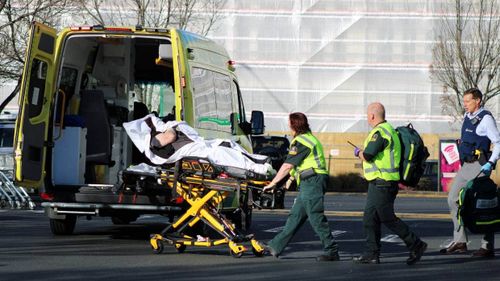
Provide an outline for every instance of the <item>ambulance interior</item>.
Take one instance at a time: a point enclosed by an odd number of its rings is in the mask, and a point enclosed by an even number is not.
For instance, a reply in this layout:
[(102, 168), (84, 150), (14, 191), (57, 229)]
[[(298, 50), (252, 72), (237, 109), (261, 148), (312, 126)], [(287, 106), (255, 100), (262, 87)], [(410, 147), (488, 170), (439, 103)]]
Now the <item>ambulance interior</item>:
[(144, 162), (145, 158), (133, 145), (122, 127), (122, 123), (143, 117), (153, 112), (167, 120), (173, 120), (174, 100), (172, 60), (164, 57), (160, 60), (159, 55), (160, 45), (162, 50), (171, 52), (170, 42), (167, 38), (149, 37), (141, 37), (73, 35), (67, 38), (64, 47), (58, 83), (53, 121), (52, 181), (55, 186), (67, 185), (104, 184), (117, 185), (120, 181), (120, 171), (132, 164)]

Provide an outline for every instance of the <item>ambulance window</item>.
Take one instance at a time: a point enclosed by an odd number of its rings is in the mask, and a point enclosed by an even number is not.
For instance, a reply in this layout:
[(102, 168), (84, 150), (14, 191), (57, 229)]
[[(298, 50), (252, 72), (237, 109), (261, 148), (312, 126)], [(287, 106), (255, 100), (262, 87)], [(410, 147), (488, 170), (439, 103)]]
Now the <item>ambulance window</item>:
[[(173, 87), (167, 83), (163, 82), (145, 81), (136, 81), (134, 86), (135, 96), (135, 101), (142, 103), (147, 106), (148, 112), (154, 112), (158, 113), (160, 117), (164, 117), (171, 113), (175, 105), (175, 95)], [(173, 118), (172, 114), (170, 118)]]
[(67, 67), (63, 67), (62, 72), (60, 84), (60, 88), (64, 90), (67, 95), (71, 95), (74, 93), (76, 85), (78, 72), (77, 69)]
[(38, 47), (38, 49), (43, 51), (49, 54), (52, 54), (54, 50), (54, 44), (55, 38), (52, 36), (48, 34), (42, 33), (40, 39)]
[(217, 115), (217, 119), (220, 121), (219, 129), (227, 132), (231, 132), (231, 126), (225, 126), (225, 124), (230, 124), (230, 117), (233, 110), (232, 100), (231, 83), (231, 79), (226, 75), (214, 72), (215, 95)]
[(56, 108), (57, 110), (56, 115), (56, 119), (59, 120), (60, 112), (61, 108), (67, 109), (67, 107), (75, 92), (76, 85), (78, 74), (78, 70), (73, 68), (67, 67), (62, 67), (59, 89), (63, 91), (65, 95), (65, 105), (61, 107), (62, 99), (58, 99), (58, 104)]
[(192, 71), (193, 95), (196, 120), (194, 125), (198, 128), (217, 130), (217, 123), (215, 122), (217, 118), (217, 110), (214, 85), (213, 72), (205, 69), (194, 67)]
[(166, 116), (169, 114), (173, 114), (171, 115), (175, 116), (175, 110), (174, 112), (175, 104), (175, 95), (174, 90), (172, 86), (168, 84), (164, 84), (163, 86), (162, 84), (162, 94), (164, 94), (160, 96), (160, 100), (162, 100), (162, 106), (160, 106), (159, 112), (160, 116)]
[(231, 79), (226, 75), (205, 69), (193, 67), (192, 72), (193, 94), (196, 120), (195, 123), (196, 128), (198, 128), (221, 131), (231, 132), (231, 126), (230, 117), (232, 112)]
[(45, 89), (45, 83), (47, 72), (47, 63), (35, 58), (33, 60), (30, 75), (30, 80), (28, 92), (28, 96), (29, 116), (30, 118), (40, 115), (43, 105), (43, 101)]

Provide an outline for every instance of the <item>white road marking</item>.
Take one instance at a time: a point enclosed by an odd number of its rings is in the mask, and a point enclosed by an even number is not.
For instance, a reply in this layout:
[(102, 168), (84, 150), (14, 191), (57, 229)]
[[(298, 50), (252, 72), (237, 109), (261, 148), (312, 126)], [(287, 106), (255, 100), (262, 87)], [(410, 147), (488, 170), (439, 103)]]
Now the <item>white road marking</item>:
[(279, 226), (281, 227), (278, 227), (270, 229), (264, 230), (264, 232), (268, 232), (275, 233), (281, 232), (283, 230), (284, 226)]
[(333, 230), (331, 233), (334, 238), (339, 236), (345, 233), (347, 233), (347, 231), (339, 230)]
[(387, 235), (381, 239), (381, 242), (396, 243), (400, 243), (403, 241), (399, 238), (400, 237), (394, 234), (389, 234), (391, 235)]

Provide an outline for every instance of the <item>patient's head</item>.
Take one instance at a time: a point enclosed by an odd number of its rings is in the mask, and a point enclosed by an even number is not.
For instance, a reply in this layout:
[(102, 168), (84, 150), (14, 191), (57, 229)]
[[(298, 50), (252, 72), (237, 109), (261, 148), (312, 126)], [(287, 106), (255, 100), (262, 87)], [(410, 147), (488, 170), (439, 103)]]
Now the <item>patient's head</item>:
[(153, 138), (151, 142), (152, 146), (160, 148), (172, 143), (175, 142), (176, 138), (176, 133), (174, 129), (173, 128), (169, 128), (164, 132), (158, 134)]

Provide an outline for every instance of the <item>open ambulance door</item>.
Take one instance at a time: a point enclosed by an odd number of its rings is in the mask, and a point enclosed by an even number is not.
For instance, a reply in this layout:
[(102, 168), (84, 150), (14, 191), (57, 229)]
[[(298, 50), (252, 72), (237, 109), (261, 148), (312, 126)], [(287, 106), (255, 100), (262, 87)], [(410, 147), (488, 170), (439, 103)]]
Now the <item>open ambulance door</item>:
[(175, 115), (177, 121), (185, 120), (184, 103), (184, 92), (186, 85), (186, 65), (184, 57), (183, 47), (182, 40), (180, 30), (175, 29), (171, 29), (170, 31), (172, 50), (172, 57), (174, 77), (175, 107), (176, 105)]
[(34, 187), (39, 187), (42, 185), (47, 148), (51, 144), (47, 143), (51, 102), (54, 93), (55, 75), (55, 57), (56, 41), (57, 37), (56, 30), (42, 24), (34, 22), (31, 28), (30, 40), (27, 48), (20, 92), (19, 103), (19, 114), (16, 123), (16, 127), (14, 143), (15, 151), (15, 179), (17, 183), (23, 186)]

